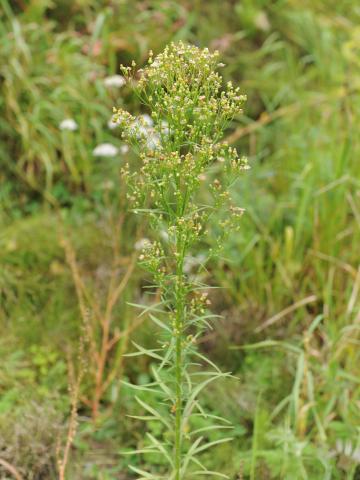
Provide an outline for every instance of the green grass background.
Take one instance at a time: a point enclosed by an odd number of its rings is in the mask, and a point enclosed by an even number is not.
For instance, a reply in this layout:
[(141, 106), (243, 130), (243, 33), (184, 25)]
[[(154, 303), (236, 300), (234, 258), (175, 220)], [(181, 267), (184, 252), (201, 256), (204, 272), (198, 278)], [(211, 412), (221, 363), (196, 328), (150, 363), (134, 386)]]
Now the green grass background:
[[(225, 79), (240, 85), (248, 98), (243, 117), (235, 120), (228, 133), (230, 141), (249, 158), (252, 167), (232, 192), (236, 203), (245, 208), (241, 231), (230, 235), (221, 258), (211, 263), (204, 281), (220, 287), (211, 294), (214, 311), (224, 316), (200, 346), (225, 370), (231, 370), (239, 379), (212, 386), (205, 395), (206, 407), (232, 420), (235, 440), (203, 455), (204, 464), (236, 479), (356, 479), (360, 474), (359, 397), (360, 259), (360, 99), (360, 4), (355, 0), (184, 0), (180, 1), (160, 0), (0, 0), (0, 327), (0, 451), (30, 479), (55, 479), (55, 445), (69, 411), (65, 349), (76, 352), (82, 326), (72, 280), (59, 239), (60, 222), (72, 240), (87, 285), (100, 298), (111, 256), (110, 217), (122, 208), (126, 217), (121, 233), (121, 255), (125, 260), (133, 254), (135, 220), (122, 200), (125, 189), (118, 172), (125, 161), (137, 161), (131, 153), (109, 158), (93, 157), (92, 150), (100, 143), (109, 142), (121, 147), (121, 136), (106, 126), (115, 104), (139, 113), (139, 105), (129, 89), (108, 89), (103, 78), (119, 72), (119, 63), (145, 63), (150, 48), (157, 54), (170, 41), (182, 40), (220, 50)], [(125, 416), (135, 409), (131, 391), (119, 386), (122, 378), (144, 383), (149, 376), (149, 364), (137, 358), (127, 361), (121, 378), (117, 378), (103, 400), (104, 415), (93, 425), (85, 405), (79, 404), (80, 424), (68, 471), (68, 479), (132, 479), (126, 468), (129, 459), (119, 453), (125, 448), (141, 444), (145, 427)], [(136, 321), (137, 312), (126, 303), (142, 300), (143, 272), (136, 270), (115, 311), (115, 329)], [(132, 334), (134, 339), (152, 347), (157, 331), (146, 321)], [(80, 127), (75, 132), (61, 131), (58, 124), (67, 117), (74, 118)], [(161, 458), (139, 458), (132, 462), (161, 470)], [(194, 254), (199, 255), (211, 247), (211, 239)], [(86, 391), (92, 388), (86, 376), (82, 388)], [(214, 441), (223, 435), (214, 431)], [(157, 425), (146, 426), (156, 433)]]

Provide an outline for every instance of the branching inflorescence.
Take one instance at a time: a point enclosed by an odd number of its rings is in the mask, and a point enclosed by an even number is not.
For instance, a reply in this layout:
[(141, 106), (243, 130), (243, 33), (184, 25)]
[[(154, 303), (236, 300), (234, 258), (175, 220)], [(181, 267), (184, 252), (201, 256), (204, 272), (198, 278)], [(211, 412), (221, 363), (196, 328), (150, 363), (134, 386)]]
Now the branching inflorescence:
[[(218, 53), (181, 43), (167, 46), (163, 52), (154, 58), (151, 52), (147, 67), (136, 72), (134, 67), (121, 67), (127, 81), (133, 84), (142, 104), (149, 110), (149, 114), (136, 117), (123, 110), (114, 109), (113, 121), (121, 125), (124, 138), (136, 148), (142, 161), (140, 171), (126, 165), (122, 172), (128, 184), (130, 201), (136, 213), (147, 215), (154, 232), (154, 241), (145, 241), (143, 250), (139, 258), (143, 267), (152, 274), (156, 288), (161, 296), (161, 302), (147, 309), (152, 320), (162, 331), (160, 348), (147, 350), (135, 344), (137, 351), (131, 355), (147, 355), (158, 362), (152, 368), (153, 382), (137, 388), (152, 392), (158, 401), (158, 409), (150, 405), (141, 398), (135, 397), (147, 413), (142, 419), (160, 421), (163, 433), (159, 439), (147, 432), (147, 442), (139, 453), (157, 453), (166, 459), (170, 469), (164, 474), (147, 472), (136, 467), (130, 467), (144, 479), (183, 480), (205, 474), (227, 478), (224, 474), (208, 471), (199, 460), (199, 454), (214, 445), (230, 439), (224, 438), (210, 442), (206, 433), (213, 428), (229, 428), (227, 421), (205, 413), (198, 400), (203, 389), (214, 380), (229, 375), (222, 372), (196, 349), (197, 340), (215, 316), (210, 314), (207, 287), (187, 272), (186, 263), (196, 245), (208, 235), (207, 227), (211, 215), (225, 207), (227, 212), (226, 219), (220, 223), (217, 242), (220, 248), (226, 234), (238, 227), (243, 209), (231, 205), (229, 188), (248, 165), (245, 158), (239, 157), (236, 150), (221, 141), (225, 130), (233, 118), (240, 113), (245, 97), (229, 82), (222, 90), (222, 78), (216, 71), (222, 64), (218, 63)], [(194, 419), (204, 416), (217, 424), (194, 429)], [(199, 195), (204, 190), (203, 186), (207, 186), (209, 205), (202, 205)], [(207, 259), (196, 267), (202, 269)], [(208, 258), (215, 252), (211, 249)]]

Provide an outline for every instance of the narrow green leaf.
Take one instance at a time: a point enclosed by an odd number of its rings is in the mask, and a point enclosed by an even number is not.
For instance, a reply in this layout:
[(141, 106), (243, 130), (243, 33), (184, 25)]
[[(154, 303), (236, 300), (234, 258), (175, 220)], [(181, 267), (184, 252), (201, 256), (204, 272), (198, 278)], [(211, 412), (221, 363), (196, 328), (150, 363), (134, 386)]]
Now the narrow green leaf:
[(162, 423), (170, 430), (171, 430), (171, 427), (168, 421), (153, 408), (145, 402), (140, 399), (136, 396), (135, 397), (136, 401), (146, 410), (159, 420)]
[(185, 474), (189, 463), (193, 457), (194, 452), (195, 454), (196, 449), (198, 446), (202, 441), (204, 437), (201, 436), (195, 440), (186, 454), (183, 459), (183, 464), (181, 470), (182, 475), (186, 475)]
[(272, 347), (279, 346), (294, 352), (295, 353), (301, 353), (302, 350), (294, 345), (290, 344), (286, 342), (277, 341), (269, 339), (264, 341), (253, 344), (238, 346), (230, 346), (229, 349), (234, 350), (238, 350), (245, 349), (249, 350), (254, 349)]
[(231, 441), (233, 440), (233, 437), (227, 437), (229, 438), (220, 439), (210, 442), (197, 448), (194, 452), (194, 454), (196, 454), (205, 450), (212, 447), (213, 446)]
[(158, 449), (150, 448), (145, 448), (141, 449), (137, 449), (129, 451), (122, 451), (121, 450), (120, 455), (132, 455), (152, 453), (156, 454), (158, 453)]
[(218, 472), (206, 470), (204, 471), (198, 471), (192, 472), (192, 475), (205, 476), (216, 476), (222, 478), (229, 479), (230, 477), (224, 474), (222, 474)]
[(135, 342), (133, 340), (132, 343), (138, 350), (138, 352), (135, 352), (122, 355), (125, 357), (132, 357), (142, 355), (146, 355), (152, 358), (154, 358), (161, 361), (163, 360), (163, 357), (157, 354), (156, 352), (161, 351), (161, 349), (157, 349), (149, 350), (142, 347)]
[(190, 433), (190, 436), (199, 434), (200, 433), (214, 430), (225, 429), (231, 429), (235, 428), (231, 425), (210, 425), (212, 426), (203, 427), (195, 430)]
[(126, 417), (135, 419), (144, 421), (148, 421), (157, 420), (157, 418), (153, 416), (148, 415), (150, 416), (142, 415), (144, 416), (132, 415), (126, 415)]
[(154, 475), (131, 465), (129, 465), (129, 468), (136, 473), (137, 473), (143, 476), (137, 480), (157, 480), (164, 479), (166, 478), (158, 475), (154, 476)]
[(163, 302), (160, 302), (154, 305), (144, 306), (146, 305), (137, 304), (129, 302), (127, 303), (130, 307), (131, 306), (138, 308), (143, 310), (142, 311), (139, 316), (140, 317), (149, 312), (153, 312), (164, 313), (163, 310), (156, 308), (159, 306), (167, 304)]
[(162, 380), (156, 368), (153, 365), (152, 370), (153, 374), (158, 384), (163, 391), (169, 398), (173, 398), (174, 396), (174, 394), (170, 389)]
[[(225, 419), (222, 417), (210, 414), (206, 414), (206, 418), (208, 418), (224, 422), (225, 423), (231, 425), (231, 422), (226, 419)], [(193, 414), (192, 413), (192, 417), (204, 417), (203, 414), (197, 413)]]
[(122, 380), (121, 383), (126, 386), (135, 390), (146, 392), (152, 392), (158, 394), (162, 393), (160, 391), (155, 389), (156, 388), (151, 388), (147, 385), (155, 386), (157, 384), (155, 383), (154, 383), (146, 385), (136, 385)]
[(161, 328), (169, 332), (170, 333), (172, 332), (171, 328), (168, 326), (163, 322), (158, 319), (158, 318), (151, 314), (149, 314), (150, 319), (157, 325)]
[(220, 369), (219, 369), (215, 363), (214, 363), (209, 359), (203, 355), (198, 352), (193, 352), (193, 355), (200, 358), (201, 359), (207, 363), (214, 368), (217, 372), (222, 373)]
[(153, 435), (148, 432), (146, 434), (153, 444), (153, 446), (157, 448), (159, 452), (160, 452), (165, 456), (172, 467), (174, 466), (173, 461), (169, 453), (166, 449), (164, 445), (157, 440)]

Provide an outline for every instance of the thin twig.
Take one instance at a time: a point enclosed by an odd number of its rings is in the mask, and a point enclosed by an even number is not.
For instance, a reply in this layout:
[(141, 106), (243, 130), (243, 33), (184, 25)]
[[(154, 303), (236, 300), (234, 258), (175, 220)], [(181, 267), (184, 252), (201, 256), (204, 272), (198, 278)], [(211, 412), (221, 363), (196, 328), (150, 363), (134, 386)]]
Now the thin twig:
[(16, 480), (23, 480), (22, 477), (13, 465), (12, 465), (5, 460), (0, 458), (0, 465), (4, 467), (9, 473), (11, 473)]
[[(230, 144), (234, 143), (241, 138), (250, 134), (268, 124), (278, 119), (287, 115), (293, 114), (301, 110), (304, 106), (304, 102), (295, 102), (295, 103), (281, 107), (273, 112), (269, 113), (265, 111), (261, 113), (259, 119), (255, 121), (244, 127), (241, 127), (237, 129), (225, 139)], [(327, 99), (324, 97), (316, 97), (315, 99), (311, 99), (308, 103), (311, 105), (316, 105), (325, 101)]]
[(65, 476), (67, 465), (69, 460), (70, 450), (75, 438), (78, 424), (77, 420), (78, 416), (77, 410), (79, 398), (81, 382), (84, 374), (83, 353), (82, 343), (80, 343), (80, 367), (76, 379), (74, 368), (71, 361), (70, 355), (68, 352), (68, 363), (69, 385), (71, 404), (71, 409), (65, 445), (60, 459), (60, 452), (61, 448), (59, 442), (57, 451), (58, 461), (59, 480), (65, 480)]
[(266, 321), (260, 326), (255, 329), (256, 334), (257, 333), (272, 325), (284, 317), (301, 307), (314, 302), (318, 299), (316, 295), (311, 295), (301, 300), (286, 308), (272, 317)]

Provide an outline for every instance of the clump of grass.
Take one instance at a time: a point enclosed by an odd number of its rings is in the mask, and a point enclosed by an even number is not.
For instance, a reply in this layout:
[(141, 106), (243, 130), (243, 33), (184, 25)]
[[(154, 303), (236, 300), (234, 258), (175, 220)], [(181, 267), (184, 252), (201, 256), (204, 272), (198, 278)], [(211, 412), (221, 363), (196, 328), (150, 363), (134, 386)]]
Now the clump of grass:
[[(217, 54), (181, 43), (168, 46), (154, 59), (151, 52), (148, 67), (138, 72), (140, 78), (135, 88), (140, 100), (150, 110), (151, 122), (135, 117), (121, 109), (115, 111), (114, 121), (120, 124), (123, 130), (123, 137), (138, 149), (142, 164), (139, 172), (126, 165), (122, 172), (129, 185), (129, 197), (136, 213), (148, 216), (157, 239), (152, 242), (146, 241), (140, 259), (142, 266), (153, 275), (155, 288), (160, 292), (160, 302), (151, 309), (150, 319), (161, 329), (160, 348), (147, 350), (135, 344), (137, 351), (134, 356), (144, 354), (159, 362), (152, 370), (154, 381), (137, 389), (154, 391), (166, 406), (166, 411), (160, 411), (137, 397), (139, 404), (150, 414), (142, 419), (159, 421), (165, 429), (161, 439), (147, 433), (149, 444), (138, 452), (161, 454), (168, 464), (168, 471), (161, 477), (134, 467), (130, 467), (143, 478), (164, 478), (178, 480), (203, 475), (227, 477), (207, 470), (196, 457), (212, 446), (230, 440), (226, 438), (206, 442), (206, 432), (212, 429), (230, 428), (225, 420), (216, 417), (216, 424), (192, 431), (193, 418), (207, 415), (198, 402), (201, 391), (212, 381), (230, 375), (220, 371), (213, 363), (197, 351), (196, 343), (214, 317), (209, 310), (208, 288), (186, 272), (185, 263), (195, 245), (205, 238), (210, 217), (221, 208), (227, 208), (228, 216), (221, 226), (216, 248), (208, 253), (209, 258), (220, 248), (228, 231), (238, 228), (243, 209), (232, 205), (229, 192), (230, 187), (248, 165), (246, 159), (238, 156), (237, 151), (220, 140), (231, 119), (240, 113), (245, 96), (229, 82), (222, 90), (222, 78), (216, 71), (221, 65)], [(200, 204), (198, 194), (203, 185), (207, 185), (212, 199), (209, 205)], [(129, 81), (135, 76), (134, 66), (122, 68)], [(196, 367), (195, 360), (210, 368), (207, 372)], [(221, 181), (216, 177), (220, 171), (222, 175)], [(203, 269), (207, 259), (198, 269)]]
[(0, 74), (2, 97), (0, 104), (1, 118), (1, 150), (2, 164), (8, 176), (15, 175), (33, 192), (39, 193), (53, 203), (56, 198), (61, 202), (69, 202), (72, 193), (95, 187), (99, 170), (105, 167), (97, 162), (93, 150), (98, 142), (116, 142), (113, 133), (105, 126), (109, 120), (108, 109), (113, 101), (114, 89), (106, 85), (106, 72), (98, 60), (94, 61), (91, 46), (95, 40), (88, 35), (78, 35), (65, 31), (60, 34), (54, 33), (54, 24), (44, 17), (41, 29), (25, 15), (16, 17), (7, 2), (2, 2), (0, 30)]
[[(0, 417), (0, 457), (26, 480), (33, 480), (43, 478), (56, 478), (56, 440), (63, 431), (63, 426), (61, 416), (50, 403), (41, 405), (30, 403), (28, 405)], [(3, 476), (9, 471), (4, 464), (0, 465), (0, 474), (1, 478), (8, 478)]]

